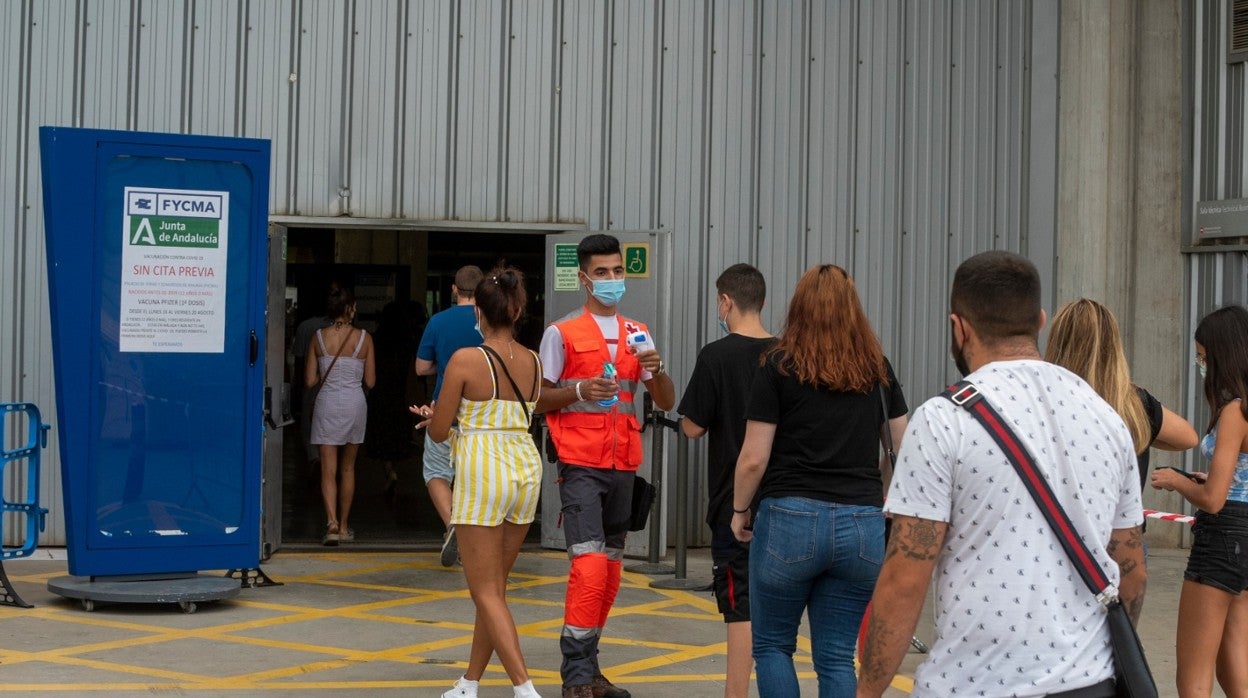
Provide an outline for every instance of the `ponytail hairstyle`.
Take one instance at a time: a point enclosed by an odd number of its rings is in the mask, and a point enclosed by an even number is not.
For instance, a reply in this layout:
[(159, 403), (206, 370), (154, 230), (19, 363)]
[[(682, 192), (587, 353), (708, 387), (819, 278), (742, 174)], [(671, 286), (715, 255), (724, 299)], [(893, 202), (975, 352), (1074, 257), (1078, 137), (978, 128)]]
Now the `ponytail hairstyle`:
[(1080, 298), (1061, 307), (1053, 318), (1044, 357), (1046, 361), (1064, 367), (1084, 379), (1102, 399), (1115, 410), (1125, 423), (1132, 437), (1137, 455), (1147, 449), (1150, 443), (1151, 429), (1143, 403), (1131, 380), (1117, 321), (1109, 309), (1102, 304), (1088, 298)]
[(1248, 310), (1239, 305), (1229, 305), (1212, 312), (1204, 317), (1197, 326), (1194, 336), (1195, 341), (1204, 347), (1207, 370), (1203, 385), (1206, 398), (1212, 413), (1208, 432), (1216, 425), (1222, 408), (1237, 398), (1241, 398), (1240, 409), (1248, 420)]
[(497, 329), (508, 328), (514, 332), (515, 326), (523, 316), (527, 302), (523, 273), (515, 267), (501, 264), (484, 275), (476, 288), (474, 296), (476, 305), (481, 315), (490, 326)]
[(349, 322), (352, 318), (348, 317), (349, 311), (355, 306), (355, 300), (351, 291), (342, 286), (335, 285), (330, 288), (327, 296), (326, 313), (326, 317), (335, 320), (346, 317)]

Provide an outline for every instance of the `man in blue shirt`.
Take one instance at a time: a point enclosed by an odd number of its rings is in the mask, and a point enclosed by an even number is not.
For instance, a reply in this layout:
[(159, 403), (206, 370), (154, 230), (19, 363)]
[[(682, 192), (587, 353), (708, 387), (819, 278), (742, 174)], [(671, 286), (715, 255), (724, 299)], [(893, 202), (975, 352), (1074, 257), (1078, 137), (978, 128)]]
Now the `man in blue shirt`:
[[(457, 305), (433, 315), (425, 329), (418, 348), (415, 363), (416, 374), (424, 376), (437, 375), (432, 400), (436, 402), (442, 384), (445, 368), (453, 354), (461, 348), (476, 346), (482, 343), (482, 337), (476, 326), (474, 292), (484, 275), (478, 266), (469, 265), (460, 268), (455, 275), (451, 293)], [(424, 448), (424, 478), (432, 501), (446, 528), (440, 559), (442, 566), (453, 566), (458, 556), (454, 530), (450, 523), (454, 466), (451, 462), (449, 440), (442, 443), (433, 442), (426, 433)]]

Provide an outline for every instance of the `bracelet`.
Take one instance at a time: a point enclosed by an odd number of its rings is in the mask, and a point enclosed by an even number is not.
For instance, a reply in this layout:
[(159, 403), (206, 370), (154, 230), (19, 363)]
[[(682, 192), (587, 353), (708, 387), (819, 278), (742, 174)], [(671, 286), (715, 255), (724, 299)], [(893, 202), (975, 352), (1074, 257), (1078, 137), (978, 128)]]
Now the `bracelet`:
[(734, 513), (739, 514), (743, 514), (750, 513), (750, 508), (742, 509), (744, 510), (739, 510), (734, 507), (733, 508)]
[(576, 383), (575, 388), (575, 394), (578, 401), (583, 401), (584, 399), (581, 393), (581, 388), (582, 382)]

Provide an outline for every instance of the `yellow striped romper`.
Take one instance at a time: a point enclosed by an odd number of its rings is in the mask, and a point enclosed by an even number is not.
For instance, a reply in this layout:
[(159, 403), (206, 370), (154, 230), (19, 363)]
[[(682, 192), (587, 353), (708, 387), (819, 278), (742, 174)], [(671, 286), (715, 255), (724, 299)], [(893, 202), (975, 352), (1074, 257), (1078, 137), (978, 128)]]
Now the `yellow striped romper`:
[[(529, 422), (519, 401), (499, 399), (497, 368), (489, 354), (482, 349), (491, 370), (493, 397), (483, 402), (461, 398), (457, 416), (458, 428), (451, 445), (455, 476), (451, 523), (455, 525), (499, 526), (505, 520), (518, 524), (531, 523), (534, 519), (541, 489), (542, 469), (539, 452), (528, 430)], [(530, 415), (536, 403), (540, 382), (532, 390), (533, 401), (527, 403)], [(540, 381), (541, 371), (538, 355), (530, 351), (537, 367), (535, 381)]]

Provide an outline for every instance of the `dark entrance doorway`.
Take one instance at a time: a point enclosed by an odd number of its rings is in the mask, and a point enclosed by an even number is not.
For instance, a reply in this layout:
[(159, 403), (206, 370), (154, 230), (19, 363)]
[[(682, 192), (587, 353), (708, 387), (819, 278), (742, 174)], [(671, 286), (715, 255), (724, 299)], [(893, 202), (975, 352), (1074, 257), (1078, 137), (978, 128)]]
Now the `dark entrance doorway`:
[[(376, 231), (361, 229), (289, 228), (287, 239), (286, 292), (287, 374), (295, 423), (286, 428), (283, 450), (282, 540), (285, 546), (319, 545), (326, 523), (321, 495), (319, 467), (310, 462), (303, 437), (307, 419), (302, 419), (303, 350), (294, 351), (293, 340), (301, 322), (324, 315), (325, 297), (331, 281), (351, 287), (359, 307), (356, 324), (374, 336), (378, 362), (378, 384), (369, 395), (369, 430), (356, 463), (356, 487), (350, 519), (358, 547), (428, 547), (440, 544), (443, 528), (425, 489), (422, 471), (424, 433), (412, 430), (405, 405), (428, 402), (434, 379), (416, 376), (412, 370), (414, 350), (429, 316), (452, 305), (450, 286), (458, 268), (473, 263), (487, 272), (502, 260), (525, 271), (530, 307), (518, 340), (536, 351), (543, 327), (545, 235), (532, 233), (485, 233), (454, 231)], [(403, 334), (413, 351), (408, 360), (393, 359), (383, 368), (384, 357), (398, 355), (387, 341)], [(398, 334), (386, 322), (405, 315), (410, 325)], [(534, 525), (530, 536), (539, 541), (540, 526)], [(397, 313), (392, 304), (404, 307)]]

